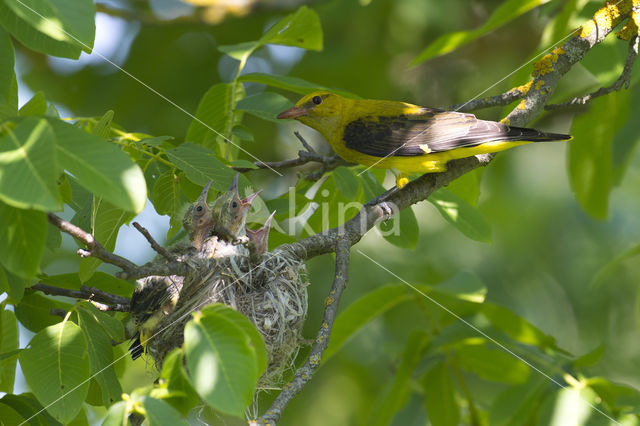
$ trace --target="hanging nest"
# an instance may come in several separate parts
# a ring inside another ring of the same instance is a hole
[[[188,253],[179,257],[190,266],[190,272],[179,280],[182,285],[177,306],[159,322],[155,330],[160,332],[147,342],[147,350],[160,369],[167,353],[183,344],[183,332],[185,325],[192,317],[192,313],[211,303],[222,303],[240,312],[254,324],[264,339],[268,357],[268,367],[258,383],[262,386],[271,386],[280,382],[285,371],[292,367],[302,338],[301,332],[307,310],[307,281],[304,264],[287,251],[277,249],[263,254],[258,262],[250,260],[249,251],[245,247],[211,237],[201,251]]]

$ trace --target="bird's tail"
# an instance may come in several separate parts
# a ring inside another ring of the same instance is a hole
[[[509,126],[509,130],[507,136],[510,141],[544,142],[551,141],[564,141],[573,139],[573,136],[567,134],[549,133],[542,132],[535,129],[527,128],[513,127]]]
[[[141,356],[144,352],[144,348],[141,343],[140,337],[140,333],[137,334],[137,335],[132,338],[132,343],[129,349],[132,359],[135,360]]]

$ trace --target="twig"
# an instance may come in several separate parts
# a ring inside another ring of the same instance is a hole
[[[631,38],[629,44],[628,53],[624,67],[622,72],[616,81],[607,87],[602,87],[591,93],[580,97],[576,97],[568,101],[562,103],[546,105],[544,110],[554,110],[579,105],[585,105],[593,99],[610,93],[615,91],[619,91],[622,87],[628,88],[630,84],[631,74],[633,66],[637,58],[638,54],[639,37],[636,35]]]
[[[47,217],[49,222],[64,232],[69,234],[82,242],[87,246],[89,250],[78,250],[78,254],[84,257],[92,256],[105,262],[119,267],[124,271],[132,271],[136,269],[137,265],[125,258],[114,254],[107,250],[90,234],[78,227],[52,213],[48,212]]]
[[[151,246],[154,251],[155,251],[169,261],[173,261],[178,260],[176,256],[172,254],[167,250],[156,242],[155,240],[150,234],[147,229],[143,227],[137,222],[133,222],[133,226],[145,237]]]
[[[150,262],[142,266],[138,266],[127,259],[114,254],[107,250],[90,234],[69,222],[64,220],[52,213],[47,213],[48,221],[64,232],[69,234],[84,243],[88,248],[88,250],[80,249],[76,252],[83,257],[94,257],[110,264],[120,267],[123,270],[115,275],[119,278],[126,280],[139,278],[152,275],[160,275],[162,276],[175,275],[185,276],[189,268],[187,264],[176,260],[172,260],[165,263],[157,262]]]
[[[322,323],[310,353],[304,365],[297,370],[293,379],[286,385],[267,411],[260,419],[249,424],[256,425],[276,424],[280,418],[282,412],[293,398],[297,395],[311,378],[319,366],[324,352],[328,346],[331,331],[337,312],[338,305],[348,281],[349,253],[351,244],[347,238],[339,238],[334,248],[336,253],[334,280],[328,296],[325,300],[325,309]]]
[[[473,99],[469,101],[462,103],[451,105],[444,109],[451,111],[466,112],[485,108],[508,105],[516,100],[524,97],[530,89],[531,83],[530,82],[522,86],[515,87],[506,92],[498,95],[477,99]]]
[[[301,166],[312,162],[321,164],[321,167],[307,175],[306,178],[311,181],[317,181],[326,172],[334,169],[339,166],[353,164],[344,160],[336,154],[328,156],[323,155],[315,151],[306,141],[299,132],[295,131],[294,134],[299,140],[305,149],[298,152],[298,157],[293,159],[271,162],[265,162],[257,161],[253,163],[258,169],[281,169]],[[235,171],[242,173],[254,170],[253,168],[233,167]]]
[[[30,287],[31,289],[36,290],[48,295],[63,296],[92,301],[100,310],[100,308],[97,304],[108,307],[107,310],[128,312],[130,303],[129,299],[120,296],[105,292],[95,287],[82,286],[77,290],[63,288],[51,286],[42,283],[38,283]]]
[[[622,22],[628,19],[631,14],[636,0],[621,0],[614,3],[608,2],[594,14],[593,18],[576,30],[572,36],[560,46],[544,56],[534,64],[533,81],[530,89],[518,106],[511,111],[503,121],[508,124],[515,126],[524,126],[541,112],[553,93],[559,81],[577,62],[581,61],[586,53],[594,46],[602,41]]]

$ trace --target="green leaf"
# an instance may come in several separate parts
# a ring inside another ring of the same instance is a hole
[[[47,105],[45,97],[43,91],[37,91],[31,99],[24,104],[19,110],[19,116],[29,116],[33,115],[40,116],[45,115],[47,111]]]
[[[491,349],[483,344],[465,344],[456,351],[458,364],[461,368],[473,373],[484,379],[491,381],[515,384],[522,383],[526,381],[529,375],[529,367],[511,354],[506,352],[502,349]]]
[[[1,202],[0,203],[0,248],[0,262],[9,271],[23,278],[33,277],[38,273],[40,260],[46,239],[47,222],[45,213],[37,211],[17,209]]]
[[[410,297],[404,285],[388,285],[368,293],[351,304],[336,318],[333,328],[329,345],[324,354],[322,362],[325,363],[336,353],[342,348],[351,337],[365,325],[373,319],[383,314],[400,303],[409,299]]]
[[[280,20],[273,26],[257,41],[245,42],[233,45],[218,46],[218,50],[241,62],[241,66],[254,51],[266,44],[276,44],[299,47],[309,50],[322,50],[322,30],[319,18],[315,12],[305,6],[301,6],[295,13],[288,15]]]
[[[95,7],[92,1],[88,0],[30,0],[26,2],[22,0],[4,0],[5,5],[23,22],[22,26],[26,24],[41,34],[43,37],[34,37],[23,42],[19,35],[30,34],[26,33],[14,34],[19,40],[32,49],[45,53],[56,55],[56,51],[48,52],[46,38],[80,48],[90,54],[95,34]]]
[[[88,381],[90,370],[89,359],[87,353],[87,344],[81,329],[75,324],[69,321],[64,321],[38,332],[32,339],[28,347],[20,355],[20,364],[26,380],[39,402],[46,406],[49,413],[60,422],[66,423],[76,417],[82,407],[88,388]]]
[[[534,8],[548,2],[550,0],[507,0],[500,5],[493,13],[487,22],[479,28],[474,30],[453,32],[442,36],[437,39],[421,52],[410,64],[414,66],[429,59],[451,52],[459,47],[472,41],[515,19],[516,18]]]
[[[299,47],[309,50],[314,50],[319,51],[323,49],[322,30],[318,15],[311,9],[305,6],[301,6],[296,12],[285,17],[278,22],[265,33],[259,41],[259,45],[268,44],[275,44]]]
[[[612,142],[612,158],[614,174],[614,181],[616,185],[619,185],[624,177],[629,166],[634,156],[635,149],[640,143],[640,120],[631,120],[625,122],[615,136]],[[636,111],[640,110],[640,84],[635,84],[630,90],[630,111]]]
[[[184,172],[188,179],[197,184],[203,186],[207,184],[209,180],[212,180],[211,189],[218,191],[226,191],[230,185],[236,172],[225,165],[217,159],[213,153],[204,147],[188,143],[183,143],[179,147],[165,152],[172,162]],[[249,185],[245,177],[241,175],[239,179],[239,189]]]
[[[101,389],[104,406],[108,407],[115,402],[121,400],[122,390],[113,366],[114,359],[112,346],[110,340],[110,335],[105,332],[104,317],[112,318],[108,315],[99,311],[88,302],[83,302],[75,307],[78,314],[78,324],[82,330],[87,344],[92,376],[98,383]],[[122,336],[124,338],[124,333],[122,329]],[[120,322],[120,329],[122,326]]]
[[[129,404],[123,400],[112,405],[107,412],[107,414],[101,426],[128,426],[129,422],[128,418],[130,413],[128,409],[129,408]]]
[[[5,354],[18,350],[19,345],[18,334],[18,326],[15,314],[11,311],[4,309],[0,313],[0,353]],[[0,360],[0,392],[13,393],[14,384],[17,359],[15,356]]]
[[[59,173],[56,160],[56,143],[53,131],[45,119],[33,117],[28,117],[20,122],[12,131],[0,139],[0,199],[14,207],[25,209],[33,208],[45,211],[62,210],[62,202],[56,182]]]
[[[360,97],[350,92],[331,88],[306,81],[300,78],[288,76],[284,76],[260,73],[248,73],[240,76],[239,79],[240,82],[254,82],[304,95],[317,91],[326,91],[337,94],[344,97],[352,99],[360,99]]]
[[[109,138],[111,131],[111,125],[113,118],[114,114],[113,110],[107,111],[93,127],[91,133],[99,137],[104,138]]]
[[[370,416],[369,425],[390,425],[395,414],[407,403],[411,388],[410,386],[413,373],[423,356],[429,341],[429,336],[425,333],[421,331],[414,331],[410,334],[405,346],[400,364],[395,371],[392,385],[388,390],[382,400],[376,406]]]
[[[411,206],[400,211],[399,215],[396,215],[390,219],[384,222],[381,222],[378,226],[383,236],[388,242],[401,248],[414,250],[417,244],[419,236],[419,228],[417,220]]]
[[[283,111],[293,106],[293,105],[288,99],[281,95],[271,92],[263,92],[249,96],[239,101],[236,105],[236,109],[241,110],[268,121],[276,122],[280,121],[275,117]]]
[[[265,372],[267,365],[267,350],[263,339],[260,333],[253,323],[247,319],[244,315],[237,311],[229,308],[223,304],[214,304],[206,307],[201,311],[208,315],[221,315],[226,317],[231,320],[244,331],[251,340],[251,344],[255,352],[256,357],[257,375],[260,376]]]
[[[14,69],[15,61],[15,55],[13,45],[10,38],[3,28],[0,26],[0,119],[2,119],[16,115],[18,106],[17,87],[16,77]]]
[[[640,255],[640,245],[636,245],[613,258],[600,268],[594,275],[590,284],[591,287],[597,287],[611,282],[606,278],[610,278],[614,273],[618,272],[619,268],[628,260]]]
[[[20,302],[24,294],[25,288],[27,281],[18,277],[0,266],[0,292],[6,292],[12,300],[13,304]]]
[[[596,409],[599,398],[595,391],[587,387],[579,388],[565,387],[547,395],[538,413],[538,424],[552,426],[581,425],[593,424],[592,416],[602,416],[602,411]],[[603,425],[612,424],[603,418]]]
[[[194,118],[189,126],[185,140],[208,148],[214,150],[218,142],[221,143],[229,143],[223,140],[228,135],[224,135],[226,125],[230,115],[233,113],[231,104],[232,100],[232,85],[221,83],[212,86],[201,99]]]
[[[168,215],[173,216],[177,215],[181,208],[187,201],[180,189],[180,183],[176,175],[172,170],[168,170],[157,178],[155,184],[153,191],[153,197],[152,202],[157,213],[161,215]]]
[[[164,360],[160,377],[164,380],[168,394],[163,399],[183,414],[187,415],[192,408],[200,404],[200,399],[191,384],[183,366],[184,360],[184,351],[180,348],[176,348],[167,355]]]
[[[523,318],[517,315],[508,309],[498,305],[487,303],[482,306],[482,314],[490,321],[493,326],[502,331],[517,341],[522,343],[534,345],[543,348],[555,347],[555,340],[552,336],[547,335]]]
[[[98,198],[94,198],[92,208],[90,232],[96,240],[100,242],[106,250],[114,251],[116,242],[119,231],[122,225],[126,223],[135,216],[131,213],[117,208],[106,201]],[[81,259],[81,261],[78,273],[81,281],[85,282],[91,278],[99,265],[102,263],[99,259],[92,257]]]
[[[455,297],[461,300],[464,300],[475,303],[484,303],[487,289],[483,282],[474,274],[464,271],[462,271],[457,273],[452,277],[437,285],[432,287],[434,291]]]
[[[72,125],[56,119],[48,119],[49,123],[53,128],[57,142],[57,157],[61,168],[67,171],[74,176],[78,183],[95,194],[104,198],[115,206],[125,210],[137,213],[141,212],[145,205],[147,194],[144,176],[140,168],[121,149],[105,140]]]
[[[0,418],[2,419],[2,423],[9,425],[14,424],[16,425],[24,423],[25,418],[19,414],[19,413],[9,406],[2,403],[0,403]]]
[[[593,366],[599,362],[604,354],[605,350],[605,346],[602,343],[594,349],[577,358],[573,362],[573,367],[577,369],[582,369]]]
[[[48,298],[37,293],[33,293],[25,296],[15,308],[15,312],[16,316],[22,325],[29,330],[34,332],[38,332],[44,328],[60,322],[62,318],[51,311],[54,309],[62,309],[66,311],[72,309],[71,305]]]
[[[163,426],[167,425],[188,426],[189,424],[186,420],[181,417],[179,412],[162,400],[146,396],[142,396],[141,401],[146,413],[146,419],[149,425],[150,426]]]
[[[595,218],[605,219],[607,215],[609,195],[614,183],[614,175],[612,153],[612,141],[617,132],[626,122],[629,115],[629,95],[627,91],[623,90],[594,99],[590,104],[590,111],[577,117],[573,120],[572,133],[575,139],[569,143],[569,173],[571,187],[577,200],[588,213]]]
[[[10,407],[21,415],[25,420],[29,419],[31,425],[54,426],[62,426],[62,424],[57,421],[46,411],[44,411],[42,406],[31,393],[23,393],[18,395],[10,394],[6,394],[0,401],[0,403]]]
[[[236,124],[232,130],[232,134],[241,140],[253,142],[254,140],[254,135],[248,127],[241,124]],[[251,165],[250,168],[258,168],[254,164],[249,162],[245,160],[236,160],[232,162],[236,166],[238,161],[243,161]]]
[[[253,391],[258,380],[256,352],[247,333],[228,316],[203,310],[203,313],[195,313],[193,319],[187,323],[184,333],[184,345],[191,382],[198,393],[210,406],[222,412],[240,417],[251,402]]]
[[[433,193],[428,199],[437,209],[446,220],[466,236],[476,241],[487,242],[491,242],[491,228],[482,213],[461,198],[445,188],[442,188]]]
[[[460,177],[456,179],[447,186],[448,190],[465,201],[472,206],[476,207],[480,192],[480,187],[482,172],[485,170],[482,168],[478,168],[476,169],[464,174]]]
[[[433,426],[441,426],[455,425],[459,424],[460,418],[460,408],[457,403],[455,395],[456,390],[450,375],[449,369],[444,362],[440,362],[428,371],[420,381],[424,390],[424,399],[428,418]]]
[[[332,175],[335,185],[338,190],[346,199],[355,200],[360,190],[360,182],[353,171],[349,167],[340,166],[332,171]]]

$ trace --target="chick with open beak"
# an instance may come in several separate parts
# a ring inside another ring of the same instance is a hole
[[[245,229],[246,219],[254,199],[256,198],[260,191],[252,194],[244,198],[240,198],[238,191],[238,180],[239,174],[236,174],[229,189],[216,200],[213,206],[212,211],[214,222],[211,233],[214,235],[231,242],[237,240],[245,235]]]
[[[207,203],[207,198],[212,181],[209,181],[205,186],[200,196],[187,210],[183,218],[183,226],[188,235],[190,241],[197,250],[200,250],[205,239],[209,237],[214,226],[214,217],[213,212]]]
[[[248,238],[255,246],[258,254],[265,254],[268,250],[268,240],[271,222],[276,212],[274,211],[267,219],[262,227],[256,230],[252,230],[246,227],[246,234]]]

